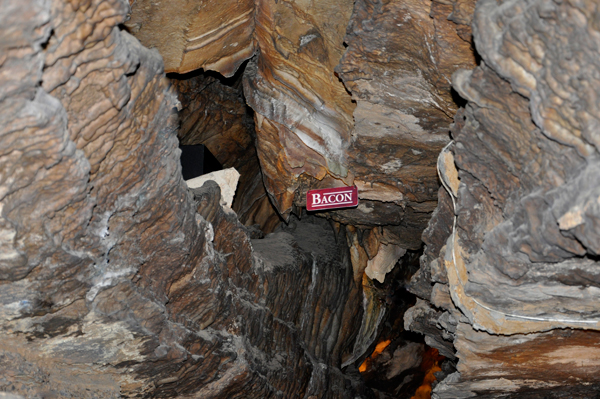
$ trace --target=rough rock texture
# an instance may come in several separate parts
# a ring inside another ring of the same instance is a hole
[[[4,0],[0,4],[0,389],[28,397],[102,398],[127,397],[248,398],[365,397],[360,384],[342,375],[338,367],[351,354],[362,312],[363,294],[352,268],[343,228],[336,243],[326,221],[299,224],[294,232],[280,232],[252,244],[245,228],[219,205],[220,191],[215,182],[189,192],[181,176],[175,130],[177,100],[164,76],[161,58],[119,28],[128,11],[128,4],[120,0],[71,2],[34,0],[17,2]]]
[[[146,47],[158,49],[164,59],[166,72],[186,73],[200,68],[217,71],[228,77],[233,75],[241,64],[255,52],[254,31],[254,1],[250,0],[202,1],[130,0],[131,10],[130,18],[125,24],[130,32],[136,36]]]
[[[259,58],[249,64],[245,73],[245,92],[248,103],[256,112],[257,150],[267,191],[273,204],[285,219],[305,205],[304,195],[308,189],[356,184],[364,204],[361,208],[327,215],[342,223],[373,227],[388,223],[397,227],[395,233],[404,248],[418,248],[420,235],[435,205],[438,183],[435,168],[436,155],[449,139],[448,127],[457,108],[450,86],[450,75],[460,67],[472,68],[475,64],[470,25],[474,0],[442,1],[419,0],[382,2],[368,0],[354,1],[282,1],[268,0],[216,3],[195,1],[170,3],[140,0],[132,3],[131,19],[126,26],[146,46],[158,48],[166,61],[167,71],[185,72],[197,68],[215,70],[229,77],[244,58],[250,58],[255,42]],[[185,93],[190,87],[179,87]]]
[[[447,352],[454,345],[458,371],[434,389],[438,398],[483,397],[596,397],[600,384],[598,354],[600,322],[600,277],[598,270],[599,167],[598,112],[595,97],[598,90],[598,39],[596,3],[583,1],[510,0],[500,4],[492,0],[478,1],[473,24],[475,43],[483,61],[474,71],[460,71],[453,76],[454,87],[469,104],[455,116],[453,162],[441,157],[440,169],[449,191],[440,191],[440,204],[424,236],[427,246],[420,274],[413,279],[413,290],[436,306],[436,311],[423,302],[405,318],[412,328],[426,333],[431,344]]]
[[[204,143],[224,146],[212,152],[255,171],[252,132],[239,90],[223,94],[209,118],[210,103],[190,99],[202,92],[225,90],[214,81],[185,79],[175,85],[187,101],[178,102],[165,76],[162,59],[121,29],[129,9],[125,1],[0,0],[0,390],[29,397],[340,398],[373,397],[353,374],[353,365],[365,358],[376,341],[389,308],[366,271],[381,279],[400,254],[420,246],[419,235],[434,212],[423,238],[427,247],[410,289],[422,298],[405,314],[406,327],[424,334],[426,343],[457,364],[456,370],[434,388],[434,397],[591,398],[600,392],[599,236],[600,166],[598,127],[598,6],[592,0],[480,0],[473,15],[473,1],[272,1],[184,4],[137,2],[127,29],[156,43],[176,71],[208,67],[230,76],[258,45],[260,56],[249,64],[244,83],[246,97],[256,112],[257,150],[268,195],[289,224],[262,239],[251,240],[249,230],[220,206],[220,189],[212,182],[189,192],[180,175],[175,131],[179,116],[186,132],[201,128]],[[359,186],[360,207],[296,220],[306,189],[351,184]],[[242,194],[250,207],[238,209],[247,222],[273,227],[276,219],[263,210],[268,201],[254,173]],[[391,346],[379,365],[392,365],[389,378],[400,378],[418,363],[422,347],[408,344],[395,356]],[[457,108],[450,87],[452,73],[453,88],[468,102],[454,118],[453,144],[434,162],[447,140],[446,129]],[[472,71],[453,72],[460,67],[473,68],[470,22],[482,62]],[[436,199],[437,171],[445,185]]]
[[[388,256],[376,257],[380,249],[394,248],[395,260],[407,249],[421,248],[420,236],[436,204],[436,193],[439,184],[435,168],[437,153],[449,141],[448,128],[457,109],[450,87],[450,75],[460,67],[474,67],[475,60],[470,43],[470,2],[444,4],[426,1],[380,3],[364,1],[349,2],[274,2],[265,0],[257,2],[256,33],[260,51],[257,61],[248,65],[244,83],[247,102],[255,111],[258,153],[267,191],[275,206],[284,218],[306,205],[305,196],[309,189],[357,184],[361,201],[357,208],[320,214],[341,224],[356,227],[353,256],[355,270],[364,270],[370,261],[369,270],[389,270]]]
[[[205,182],[210,180],[215,182],[219,185],[221,194],[221,204],[227,208],[231,208],[238,183],[240,175],[235,168],[230,168],[208,173],[202,175],[191,179],[186,180],[186,185],[190,188],[198,188],[203,186]]]
[[[248,103],[256,112],[257,148],[266,186],[275,206],[284,217],[288,217],[294,204],[295,191],[300,187],[301,178],[321,181],[327,176],[337,180],[337,184],[352,183],[345,160],[345,151],[348,145],[353,122],[352,113],[354,106],[343,85],[335,75],[334,70],[344,52],[343,37],[350,17],[353,2],[348,0],[340,1],[295,2],[287,1],[259,0],[256,7],[256,36],[260,51],[257,62],[249,64],[245,78],[245,92]]]
[[[269,230],[279,222],[270,211],[269,200],[286,222],[292,212],[300,216],[308,189],[357,185],[361,202],[359,208],[320,214],[342,224],[356,226],[373,238],[368,251],[369,261],[383,248],[391,245],[405,249],[418,249],[421,245],[420,236],[436,204],[436,194],[439,184],[435,168],[436,155],[449,140],[448,129],[457,108],[450,84],[451,74],[461,67],[471,68],[475,65],[470,26],[474,0],[442,2],[425,0],[380,2],[376,1],[286,1],[260,0],[255,2],[254,35],[258,54],[244,70],[244,97],[255,112],[256,147],[268,200],[256,179],[241,178],[247,184],[239,201],[246,205],[235,208],[245,224],[256,222]],[[216,147],[216,141],[230,143],[215,151],[225,160],[227,154],[238,163],[245,163],[253,149],[240,157],[238,149],[251,147],[239,121],[230,121],[233,112],[216,111],[215,121],[206,115],[223,104],[226,109],[242,109],[231,106],[233,98],[210,92],[221,88],[216,79],[193,77],[175,82],[183,103],[181,139],[191,144],[189,132],[196,129],[192,140]],[[201,2],[187,2],[178,10],[165,10],[161,2],[152,8],[143,1],[134,4],[129,28],[146,46],[148,32],[165,42],[164,37],[181,36],[181,27],[165,17],[199,6],[203,18],[236,22],[246,3],[236,12],[227,5],[218,11]],[[169,45],[167,49],[157,46],[166,60],[179,45]],[[224,62],[229,59],[229,47],[224,45],[220,54]],[[197,24],[195,13],[185,19],[194,28]],[[220,53],[208,51],[213,58]],[[219,35],[219,27],[210,34]],[[152,21],[145,24],[135,21]]]
[[[313,188],[357,184],[363,205],[356,210],[347,210],[327,215],[340,223],[365,226],[396,225],[395,233],[404,248],[419,247],[419,236],[435,206],[438,183],[435,168],[437,153],[448,141],[448,127],[457,108],[451,93],[450,77],[457,67],[474,67],[474,57],[468,34],[464,40],[458,32],[470,32],[467,19],[446,20],[450,14],[463,15],[450,5],[426,1],[380,3],[365,1],[345,3],[323,1],[316,3],[259,1],[257,7],[257,38],[260,50],[257,65],[250,65],[245,85],[248,102],[256,112],[259,155],[267,189],[279,211],[285,216],[297,206],[305,206],[305,192]]]
[[[362,0],[355,3],[352,19],[345,40],[349,46],[336,70],[357,103],[353,116],[355,123],[348,155],[348,160],[362,199],[374,201],[375,212],[370,217],[377,218],[377,208],[394,204],[393,211],[401,214],[407,238],[423,227],[436,204],[436,195],[438,184],[435,161],[440,150],[449,141],[448,128],[457,109],[451,93],[450,80],[452,74],[458,67],[474,67],[474,56],[470,44],[459,36],[457,30],[460,26],[446,19],[453,11],[453,6],[429,1],[399,1],[385,2]]]
[[[264,186],[258,158],[256,153],[254,124],[251,111],[246,104],[242,91],[242,71],[229,79],[224,79],[215,74],[192,73],[185,75],[170,75],[173,86],[177,92],[181,106],[178,114],[180,121],[178,137],[183,145],[204,144],[224,167],[234,167],[242,174],[233,207],[244,225],[258,224],[263,231],[268,233],[281,223],[280,217],[271,204]]]

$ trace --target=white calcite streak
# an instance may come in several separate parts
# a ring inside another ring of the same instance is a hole
[[[235,194],[240,175],[238,171],[234,168],[230,168],[210,173],[185,181],[189,188],[200,188],[206,181],[211,180],[215,181],[219,186],[221,190],[221,196],[223,204],[224,205],[230,208]]]

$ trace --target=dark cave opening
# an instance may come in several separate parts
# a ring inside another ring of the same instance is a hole
[[[171,73],[167,75],[180,101],[178,138],[181,146],[204,145],[207,149],[224,168],[234,168],[239,172],[240,176],[232,206],[242,223],[247,226],[253,226],[252,231],[262,230],[267,233],[273,230],[283,221],[271,203],[264,186],[255,141],[254,112],[246,103],[242,85],[245,69],[249,61],[242,64],[234,75],[227,78],[216,72],[198,70],[185,74]]]
[[[181,151],[180,161],[184,180],[189,180],[202,175],[220,170],[222,170],[222,166],[210,151],[202,143],[197,145],[180,145],[179,147]]]

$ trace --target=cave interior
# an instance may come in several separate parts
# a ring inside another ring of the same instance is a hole
[[[599,4],[592,0],[143,0],[0,0],[0,399],[92,398],[319,399],[600,398],[600,108]],[[353,187],[358,205],[310,211],[310,192]]]

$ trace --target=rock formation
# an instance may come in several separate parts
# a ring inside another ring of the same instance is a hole
[[[0,389],[32,397],[209,397],[248,398],[321,396],[335,398],[352,396],[362,388],[343,375],[337,366],[351,353],[356,321],[362,311],[361,287],[355,283],[346,247],[335,243],[332,232],[323,237],[328,222],[299,225],[295,232],[280,232],[253,245],[245,228],[219,205],[219,186],[209,185],[190,193],[181,178],[175,129],[177,100],[164,76],[161,57],[119,28],[128,11],[125,3],[117,1],[57,2],[3,2],[0,6],[2,47],[0,94],[2,166],[2,243],[0,306],[1,333],[0,346]]]
[[[262,231],[269,233],[280,224],[281,220],[271,204],[264,186],[258,157],[256,153],[254,124],[252,115],[244,99],[242,91],[242,74],[239,73],[228,79],[206,73],[191,73],[184,75],[169,74],[174,88],[177,92],[180,103],[178,136],[180,143],[185,145],[204,144],[224,167],[233,167],[240,172],[241,178],[233,206],[242,223],[249,225],[258,224]]]
[[[202,68],[219,72],[228,77],[232,77],[240,65],[255,52],[254,29],[254,2],[250,0],[230,0],[214,2],[192,1],[180,1],[175,3],[167,1],[130,0],[131,12],[125,24],[128,30],[133,34],[148,48],[157,48],[163,57],[166,72],[186,73]]]
[[[372,230],[371,237],[378,237],[368,259],[376,255],[380,245],[394,245],[394,252],[421,247],[420,236],[436,204],[438,181],[435,165],[436,155],[449,140],[448,129],[457,108],[450,84],[452,73],[460,67],[471,68],[475,66],[470,29],[473,1],[443,2],[418,1],[381,3],[372,1],[347,2],[297,2],[261,0],[255,2],[254,31],[234,43],[256,42],[257,58],[250,61],[244,72],[244,92],[246,101],[255,111],[256,147],[266,191],[272,203],[285,220],[305,206],[305,195],[308,189],[356,184],[362,203],[358,209],[330,213],[325,215],[345,225],[359,226],[361,230]],[[219,12],[192,2],[177,10],[162,3],[133,2],[127,27],[144,45],[158,48],[166,61],[168,71],[189,71],[169,67],[174,52],[187,51],[190,42],[163,39],[188,35],[186,30],[207,38],[240,33],[245,26],[247,3],[232,12],[228,4]],[[195,93],[221,88],[216,78],[182,77],[175,80],[184,108],[181,114],[184,142],[191,143],[190,126],[199,126],[206,133],[194,132],[194,142],[201,142],[216,148],[216,138],[249,148],[238,117],[225,129],[223,123],[214,125],[223,133],[216,135],[213,128],[202,127],[202,121],[213,122],[199,116],[206,106]],[[250,213],[260,225],[272,227],[278,221],[266,211],[270,208],[254,183],[246,186],[256,188],[250,196],[260,198]],[[240,61],[231,62],[230,48],[222,43],[221,53],[205,50],[203,54],[219,55],[234,71]],[[242,114],[230,95],[226,108],[229,114]],[[230,146],[228,150],[217,150],[218,154],[239,160],[238,152]],[[196,67],[224,72],[223,68],[198,63]],[[211,97],[223,104],[223,93]],[[251,223],[240,207],[243,223]],[[202,22],[211,11],[212,23]],[[224,94],[233,91],[224,87]]]
[[[598,7],[592,0],[443,0],[270,1],[179,2],[106,0],[0,0],[0,396],[101,398],[132,397],[231,398],[389,398],[415,383],[406,373],[417,368],[427,382],[420,391],[438,398],[593,398],[600,392],[600,334],[598,256],[600,141],[598,137]],[[212,181],[189,191],[180,173],[178,139],[185,144],[205,144],[226,167],[236,167],[242,175],[232,211],[220,205],[220,188]],[[308,215],[303,210],[308,189],[357,185],[361,202],[357,208]],[[398,384],[384,393],[364,382],[374,373]],[[426,346],[406,338],[405,329],[423,334]],[[406,283],[421,248],[426,243],[418,272]],[[407,288],[420,299],[395,298]]]
[[[293,211],[306,205],[305,194],[309,189],[356,184],[361,202],[357,209],[331,212],[322,214],[344,225],[354,226],[360,238],[352,239],[354,270],[389,269],[407,249],[418,249],[421,245],[420,236],[435,206],[438,183],[435,165],[437,154],[449,139],[448,128],[457,107],[453,100],[450,84],[451,75],[459,66],[474,67],[475,59],[469,40],[468,18],[460,7],[425,1],[381,3],[364,1],[349,3],[298,3],[261,1],[257,3],[256,34],[259,50],[258,60],[250,64],[245,75],[245,92],[248,103],[255,111],[257,148],[266,187],[274,205],[285,219]],[[457,23],[446,19],[455,10]],[[385,253],[395,253],[394,259],[389,258]]]
[[[494,1],[480,0],[477,5],[473,25],[475,42],[483,61],[474,71],[459,71],[453,77],[454,87],[469,104],[455,116],[451,152],[440,158],[440,168],[448,189],[440,191],[440,204],[424,236],[427,247],[420,274],[414,278],[414,291],[433,304],[435,309],[422,302],[410,312],[407,321],[417,330],[433,332],[432,324],[442,329],[428,339],[434,345],[458,358],[457,373],[449,377],[434,390],[439,398],[478,397],[567,397],[595,397],[598,387],[598,345],[600,341],[598,307],[597,241],[593,226],[597,218],[598,148],[594,130],[597,113],[593,97],[598,88],[594,63],[589,57],[595,50],[594,5],[590,2],[510,1],[500,5]]]
[[[256,37],[260,51],[257,62],[249,65],[245,78],[245,92],[248,103],[255,111],[258,152],[267,190],[279,212],[287,218],[292,210],[296,193],[302,182],[312,187],[313,180],[321,181],[327,177],[340,185],[353,182],[345,161],[345,152],[351,133],[353,104],[343,85],[333,71],[344,51],[343,38],[352,10],[352,1],[336,2],[276,2],[267,0],[257,2],[256,19]]]
[[[275,3],[264,1],[257,5],[257,38],[260,51],[257,62],[246,75],[246,98],[256,112],[258,149],[266,185],[276,207],[285,216],[295,207],[305,206],[304,194],[311,188],[356,184],[364,204],[358,211],[345,211],[330,216],[346,224],[367,226],[398,225],[405,247],[418,247],[420,234],[435,206],[435,196],[438,185],[435,164],[437,153],[448,141],[448,127],[457,108],[453,101],[449,83],[451,75],[459,66],[474,67],[473,49],[457,32],[465,26],[446,20],[453,7],[427,1],[378,3],[366,1],[330,4],[324,1],[311,6],[285,2]]]

